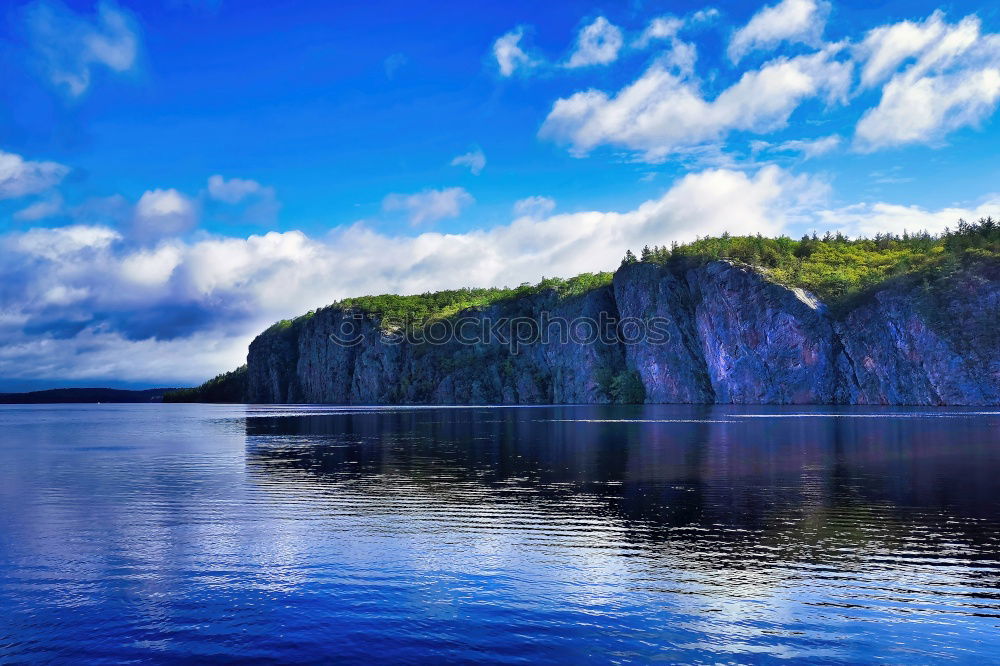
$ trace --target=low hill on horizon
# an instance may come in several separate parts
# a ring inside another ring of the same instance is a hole
[[[132,390],[105,388],[60,388],[54,389],[17,393],[0,393],[0,404],[59,404],[82,403],[143,403],[162,402],[165,393],[180,390],[176,388],[157,388],[142,390]]]

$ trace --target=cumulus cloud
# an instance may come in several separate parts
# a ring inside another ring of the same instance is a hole
[[[518,28],[503,35],[494,42],[493,49],[493,54],[496,60],[500,74],[505,77],[511,76],[518,70],[527,70],[536,66],[539,62],[530,56],[521,46],[521,41],[524,36],[523,28]]]
[[[6,240],[5,249],[14,249],[19,255],[56,261],[67,256],[78,256],[84,253],[91,257],[93,253],[106,250],[116,241],[121,239],[121,234],[107,227],[80,225],[73,225],[56,229],[34,229],[21,233],[10,235]]]
[[[655,40],[661,40],[675,37],[684,24],[683,20],[672,16],[654,18],[644,30],[639,37],[633,43],[634,48],[646,48],[649,44]]]
[[[989,69],[909,80],[905,77],[895,79],[885,86],[880,104],[862,117],[856,128],[857,147],[863,151],[911,143],[932,143],[948,133],[964,126],[974,126],[995,110],[1000,93],[1000,69]]]
[[[730,41],[727,53],[733,63],[739,62],[745,55],[754,50],[770,49],[783,42],[802,43],[816,46],[820,44],[822,35],[830,5],[822,0],[783,0],[776,5],[766,7],[757,12],[746,25],[735,32]]]
[[[543,217],[553,211],[556,204],[555,200],[549,197],[541,196],[531,196],[519,200],[515,202],[512,208],[514,214],[519,217],[529,217],[536,218]]]
[[[719,10],[713,7],[709,7],[697,11],[690,15],[690,22],[695,23],[703,23],[712,21],[719,17],[720,13]]]
[[[822,229],[839,230],[851,236],[863,235],[870,237],[878,233],[890,233],[901,234],[905,231],[914,232],[926,230],[932,233],[939,233],[948,227],[954,228],[958,219],[973,220],[988,216],[996,217],[1000,211],[1000,196],[992,195],[973,207],[947,207],[935,210],[931,210],[918,206],[893,204],[881,202],[851,205],[837,209],[821,210],[817,212],[817,225]]]
[[[99,2],[96,17],[86,17],[75,13],[57,2],[40,0],[29,7],[27,14],[28,29],[32,44],[46,64],[51,79],[55,84],[66,87],[70,94],[77,96],[86,91],[91,82],[92,68],[102,66],[117,72],[130,70],[135,63],[138,47],[138,37],[127,15],[109,2]]]
[[[728,46],[728,55],[735,64],[751,51],[772,49],[783,43],[800,43],[815,47],[810,54],[774,58],[756,68],[742,71],[738,80],[712,95],[705,90],[719,85],[714,75],[705,82],[695,76],[696,48],[677,36],[683,27],[709,18],[719,13],[706,11],[680,18],[666,16],[653,19],[631,45],[641,49],[656,40],[667,40],[670,44],[637,80],[615,92],[589,88],[556,100],[538,135],[567,145],[573,154],[581,157],[600,145],[634,151],[642,161],[659,162],[673,154],[720,155],[727,137],[736,131],[764,134],[783,128],[796,108],[817,97],[828,107],[864,98],[864,91],[881,88],[879,104],[864,111],[855,128],[852,147],[863,152],[915,143],[940,144],[949,133],[961,128],[979,126],[1000,105],[1000,33],[983,34],[979,17],[972,15],[950,24],[940,9],[921,21],[906,20],[870,29],[859,41],[824,42],[823,33],[831,5],[825,0],[782,0],[757,12],[746,25],[735,31]],[[602,17],[581,29],[577,46],[566,67],[615,61],[621,47],[621,31]],[[822,142],[784,145],[782,152],[798,152],[808,158],[832,151],[840,140],[829,138]],[[854,67],[858,66],[860,83],[855,80]]]
[[[16,198],[46,191],[59,183],[69,171],[68,167],[54,162],[46,161],[28,161],[19,155],[0,150],[0,199]]]
[[[222,175],[211,175],[208,181],[208,194],[214,199],[231,204],[238,203],[269,188],[265,188],[257,181],[250,179],[232,178],[227,180]]]
[[[950,61],[966,52],[979,38],[980,23],[976,16],[968,16],[955,26],[948,25],[944,19],[944,13],[939,10],[934,12],[924,21],[919,23],[907,20],[869,30],[861,43],[854,48],[858,60],[864,62],[860,76],[862,85],[871,86],[891,76],[904,61],[919,56],[918,70],[925,71],[935,65]]]
[[[574,68],[593,65],[607,64],[616,60],[623,43],[623,37],[621,29],[608,21],[605,17],[601,16],[582,29],[578,35],[576,45],[565,66],[569,68]]]
[[[153,383],[170,386],[189,386],[198,384],[206,379],[205,370],[215,368],[230,370],[245,363],[247,341],[241,338],[221,337],[214,331],[195,333],[188,337],[169,340],[145,339],[133,341],[114,332],[85,327],[70,338],[58,338],[46,335],[12,335],[4,330],[0,319],[0,334],[4,334],[9,344],[0,348],[0,371],[7,380],[47,380],[59,382],[84,381],[96,383],[119,382]]]
[[[979,18],[967,16],[956,24],[947,24],[941,12],[935,12],[922,23],[906,21],[873,29],[855,49],[856,57],[864,63],[861,72],[862,87],[871,87],[885,80],[879,105],[865,112],[855,130],[855,147],[863,151],[914,143],[936,143],[950,132],[965,126],[976,126],[994,111],[1000,98],[1000,34],[982,35]]]
[[[473,203],[474,199],[466,190],[460,187],[454,187],[438,190],[430,189],[412,194],[402,194],[394,193],[387,196],[383,201],[383,211],[404,211],[413,225],[436,221],[447,218],[457,217],[461,212],[463,208]]]
[[[647,162],[663,161],[669,154],[719,140],[734,130],[764,133],[784,127],[793,111],[806,99],[821,97],[829,104],[845,101],[851,83],[852,63],[835,60],[838,48],[832,47],[810,55],[776,59],[755,70],[745,72],[738,81],[711,100],[705,98],[698,84],[683,71],[675,72],[683,62],[660,61],[655,63],[637,80],[612,96],[597,90],[584,91],[556,101],[540,131],[540,136],[568,144],[574,155],[584,155],[599,145],[612,145],[639,152]]]
[[[193,227],[197,219],[197,211],[192,200],[174,189],[157,189],[144,192],[135,206],[133,220],[133,232],[137,240],[144,241],[181,234]]]
[[[666,69],[675,71],[679,76],[688,77],[693,76],[697,57],[697,50],[693,43],[673,38],[670,41],[670,47],[661,58],[660,62]]]
[[[122,257],[120,263],[120,276],[129,284],[147,287],[153,287],[166,283],[182,260],[183,247],[178,242],[164,242],[154,248],[146,249],[139,249]]]
[[[479,175],[486,164],[486,157],[481,149],[477,149],[467,153],[457,156],[450,161],[450,166],[463,166],[468,168],[473,175]]]
[[[231,206],[239,206],[237,213],[240,221],[249,222],[255,224],[264,224],[272,222],[276,219],[281,206],[273,187],[265,186],[254,180],[250,179],[234,178],[227,179],[217,173],[208,179],[207,192],[209,199]]]

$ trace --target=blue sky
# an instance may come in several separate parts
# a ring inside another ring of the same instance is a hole
[[[722,232],[800,233],[834,228],[853,235],[921,228],[938,230],[958,218],[1000,213],[997,106],[1000,95],[1000,9],[991,3],[785,1],[766,3],[469,3],[165,2],[14,2],[0,11],[0,340],[0,390],[74,384],[152,385],[193,383],[240,363],[249,339],[270,322],[353,294],[523,282],[614,267],[625,249]]]

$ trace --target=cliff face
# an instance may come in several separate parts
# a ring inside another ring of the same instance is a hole
[[[383,332],[379,319],[351,311],[325,309],[295,327],[265,332],[251,344],[248,357],[247,401],[263,403],[292,402],[356,404],[429,403],[434,404],[497,404],[604,403],[612,401],[611,381],[627,371],[621,345],[585,340],[586,331],[561,329],[557,323],[596,319],[616,311],[613,291],[607,286],[564,301],[549,293],[462,313],[462,340],[441,336],[428,341],[400,340]],[[508,327],[491,332],[494,323],[504,321],[520,321],[526,342],[513,351]],[[340,339],[360,337],[358,344],[342,345],[330,338],[339,335]],[[546,320],[556,321],[542,335]],[[537,327],[528,332],[530,321]]]
[[[836,328],[852,373],[846,385],[846,401],[857,404],[1000,405],[1000,274],[992,271],[964,271],[951,278],[943,288],[932,292],[920,287],[886,289],[876,293],[871,301],[850,312]]]
[[[285,328],[271,328],[251,344],[248,359],[246,397],[249,402],[371,404],[414,403],[443,404],[564,404],[644,401],[662,403],[1000,405],[1000,275],[987,270],[959,272],[931,291],[916,284],[890,284],[838,318],[810,294],[771,282],[758,272],[723,260],[683,270],[667,270],[648,262],[626,265],[616,273],[613,284],[565,300],[548,291],[459,314],[481,338],[475,345],[455,341],[401,341],[387,337],[378,318],[332,307]],[[482,332],[503,319],[519,321],[523,333],[534,323],[536,334],[513,351],[509,341]],[[618,321],[613,339],[594,339],[589,328],[603,319]],[[351,347],[334,343],[330,335],[351,330],[361,341]],[[661,338],[639,337],[635,329],[655,320]]]

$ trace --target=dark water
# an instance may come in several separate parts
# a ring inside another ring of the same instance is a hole
[[[399,409],[273,408],[165,405],[0,407],[0,661],[126,661],[419,662],[788,662],[982,663],[1000,660],[1000,412],[646,407]]]

